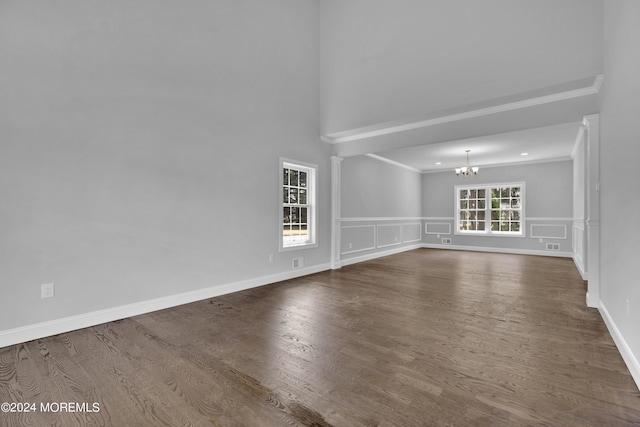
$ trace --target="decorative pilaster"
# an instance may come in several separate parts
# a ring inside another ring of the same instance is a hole
[[[587,148],[586,161],[586,174],[587,180],[586,184],[587,200],[586,207],[587,249],[588,287],[586,301],[588,307],[598,308],[600,303],[600,192],[599,153],[600,149],[599,145],[599,114],[595,114],[583,117],[583,125],[586,130],[586,144]]]
[[[337,269],[341,267],[341,220],[341,163],[343,158],[335,156],[331,156],[331,269]]]

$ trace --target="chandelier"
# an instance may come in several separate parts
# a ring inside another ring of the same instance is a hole
[[[472,167],[470,166],[469,157],[469,152],[472,150],[467,149],[466,151],[465,149],[467,159],[466,166],[455,168],[456,175],[465,177],[470,175],[474,176],[478,174],[479,170],[479,167]]]

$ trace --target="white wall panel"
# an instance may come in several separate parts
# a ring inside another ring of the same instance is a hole
[[[422,225],[419,221],[418,223],[406,223],[402,225],[402,243],[409,243],[421,241],[422,237],[421,233]]]
[[[402,243],[402,224],[378,224],[377,227],[377,246],[381,248],[398,245]]]
[[[376,225],[358,225],[356,226],[342,226],[341,239],[342,243],[341,248],[341,254],[346,254],[375,249],[376,247]]]

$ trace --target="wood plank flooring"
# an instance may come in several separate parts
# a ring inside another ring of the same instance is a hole
[[[640,395],[597,311],[585,307],[585,287],[571,259],[420,249],[301,278],[0,349],[0,403],[36,404],[36,412],[0,413],[1,426],[288,426],[640,426]],[[60,408],[62,401],[85,405],[72,407]],[[39,405],[50,404],[47,412]]]

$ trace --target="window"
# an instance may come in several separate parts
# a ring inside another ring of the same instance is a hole
[[[524,236],[524,183],[513,183],[511,184],[495,184],[476,186],[456,186],[456,215],[457,221],[456,234],[508,235],[515,236]]]
[[[316,247],[316,207],[315,188],[317,167],[313,165],[303,164],[281,160],[281,207],[281,241],[280,250],[297,249],[304,247]]]

